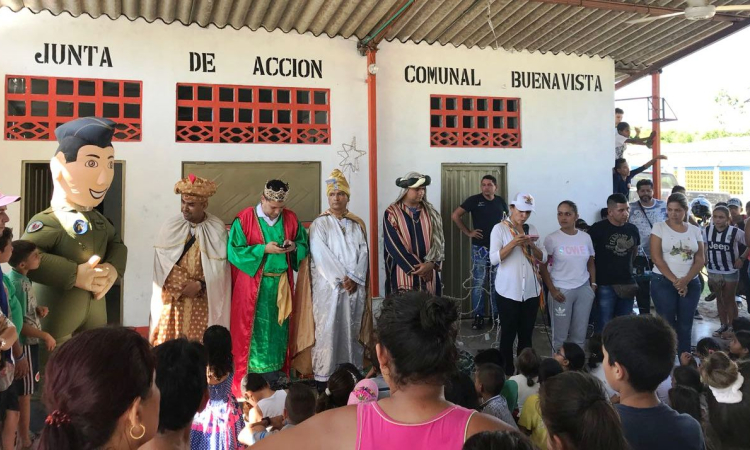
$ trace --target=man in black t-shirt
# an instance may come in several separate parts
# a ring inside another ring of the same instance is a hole
[[[592,284],[597,296],[595,322],[595,331],[600,334],[604,327],[613,317],[632,314],[634,299],[637,289],[637,285],[633,276],[633,262],[637,254],[637,250],[640,243],[640,237],[638,229],[635,225],[628,223],[629,211],[628,199],[623,194],[613,194],[607,199],[608,218],[592,225],[589,231],[595,250],[595,263],[597,284]]]
[[[491,293],[492,280],[497,268],[491,268],[489,260],[490,233],[495,225],[499,223],[508,212],[508,206],[503,198],[496,195],[497,181],[493,175],[485,175],[481,182],[481,193],[469,197],[452,213],[451,218],[464,235],[471,237],[472,241],[472,311],[474,315],[473,329],[477,330],[482,328],[484,324],[484,291]],[[467,212],[471,214],[473,229],[468,229],[461,220],[462,216]],[[497,315],[494,306],[491,300],[493,318]],[[486,274],[490,272],[489,278]]]

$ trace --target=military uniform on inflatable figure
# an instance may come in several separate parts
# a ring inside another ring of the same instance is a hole
[[[111,222],[95,209],[102,201],[113,180],[114,172],[114,151],[111,141],[117,124],[107,119],[90,117],[77,119],[62,125],[54,131],[60,145],[50,163],[54,187],[51,207],[34,216],[27,226],[22,239],[34,242],[43,254],[39,269],[29,272],[28,276],[35,284],[35,290],[39,305],[49,307],[49,314],[42,325],[60,344],[71,338],[75,332],[101,327],[107,324],[106,303],[103,299],[118,278],[124,274],[127,257],[127,249]]]

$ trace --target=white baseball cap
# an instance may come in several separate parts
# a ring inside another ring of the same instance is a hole
[[[515,200],[511,201],[510,204],[520,211],[535,211],[535,200],[531,194],[525,193],[518,193],[515,198]]]
[[[0,206],[6,206],[10,204],[20,200],[21,196],[10,196],[0,193]]]

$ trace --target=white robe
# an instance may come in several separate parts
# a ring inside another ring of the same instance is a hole
[[[228,234],[225,224],[216,216],[206,213],[206,219],[195,226],[195,236],[201,252],[201,263],[205,278],[208,304],[208,326],[219,325],[229,328],[231,301],[231,274],[227,256],[227,246]],[[153,290],[151,303],[150,336],[158,324],[162,308],[162,290],[165,280],[183,253],[186,237],[190,233],[191,223],[179,214],[172,217],[162,226],[155,245],[153,284]]]
[[[310,227],[311,270],[313,311],[315,326],[315,343],[312,349],[313,372],[317,381],[326,381],[340,363],[350,362],[361,368],[364,348],[358,341],[367,292],[365,287],[368,274],[368,250],[366,238],[361,228],[355,221],[348,219],[339,220],[330,214],[316,218]],[[350,295],[342,286],[342,282],[347,276],[359,285],[355,293]]]

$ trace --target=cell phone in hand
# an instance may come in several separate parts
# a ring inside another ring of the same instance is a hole
[[[277,247],[285,249],[291,247],[291,244],[278,243],[277,241],[276,245]]]
[[[528,235],[529,237],[532,241],[536,241],[538,240],[540,236],[538,235]]]

